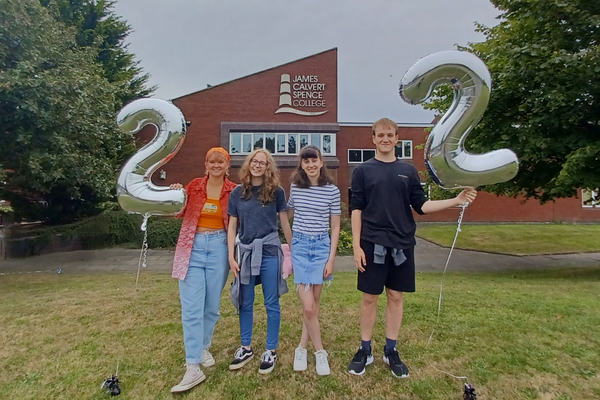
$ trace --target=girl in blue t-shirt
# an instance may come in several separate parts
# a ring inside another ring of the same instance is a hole
[[[253,307],[256,284],[262,284],[264,299],[267,315],[267,330],[266,351],[262,354],[259,373],[266,374],[272,371],[276,362],[281,317],[279,297],[288,291],[286,283],[282,276],[282,255],[281,244],[278,233],[279,219],[287,242],[291,242],[291,233],[284,190],[279,185],[279,171],[271,154],[266,149],[258,149],[248,156],[240,170],[239,176],[242,183],[231,192],[228,205],[229,222],[228,237],[228,247],[230,268],[235,278],[232,288],[232,299],[239,311],[241,347],[235,352],[234,359],[230,365],[231,370],[240,369],[252,359],[254,354],[251,345],[253,325]],[[236,237],[239,233],[238,258],[235,254]]]
[[[293,174],[288,205],[288,214],[294,217],[292,230],[293,234],[291,249],[295,282],[303,308],[303,328],[299,346],[295,349],[294,371],[302,371],[307,369],[307,345],[310,338],[315,348],[316,370],[319,375],[330,375],[330,370],[326,352],[322,346],[319,319],[318,321],[320,297],[324,280],[331,279],[340,231],[341,210],[339,189],[331,183],[319,149],[315,146],[304,146],[300,152],[298,165]],[[331,219],[331,238],[329,235]]]

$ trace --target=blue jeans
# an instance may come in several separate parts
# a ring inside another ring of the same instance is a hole
[[[281,317],[278,288],[278,279],[279,269],[277,257],[263,257],[260,272],[260,276],[267,315],[267,335],[266,348],[270,350],[274,350],[278,348],[279,333]],[[255,286],[256,276],[251,276],[249,285],[240,285],[240,293],[241,295],[239,317],[240,324],[241,344],[248,347],[251,344],[253,331],[253,308],[255,296]]]
[[[179,287],[182,310],[182,318],[185,348],[186,352],[186,362],[190,364],[197,364],[201,362],[203,350],[210,347],[216,323],[220,316],[219,311],[222,291],[229,273],[226,232],[209,235],[198,232],[195,236],[188,272],[184,281],[179,281]]]

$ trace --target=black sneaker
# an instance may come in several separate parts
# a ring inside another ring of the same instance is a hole
[[[407,366],[402,362],[398,353],[395,347],[390,350],[386,350],[384,345],[384,352],[383,361],[388,364],[392,373],[396,377],[402,378],[406,378],[409,376],[409,372]]]
[[[354,357],[349,365],[348,370],[350,374],[357,375],[361,375],[365,373],[365,369],[366,365],[370,365],[374,361],[372,353],[372,350],[368,351],[361,346],[358,350]]]
[[[259,368],[259,373],[262,374],[266,374],[270,373],[273,369],[275,365],[277,357],[276,351],[272,350],[267,350],[262,354],[261,359],[261,364]]]
[[[254,354],[251,348],[247,349],[243,347],[239,347],[241,348],[237,349],[234,355],[234,359],[228,368],[231,370],[236,370],[241,368],[249,362],[253,358]]]

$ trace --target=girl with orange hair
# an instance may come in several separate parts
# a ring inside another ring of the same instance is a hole
[[[204,381],[205,376],[199,365],[210,367],[216,363],[209,350],[216,323],[220,316],[220,308],[221,294],[229,273],[227,261],[227,238],[228,216],[226,211],[230,194],[236,185],[227,179],[230,157],[226,150],[219,146],[208,150],[205,161],[206,176],[192,180],[184,189],[187,194],[187,204],[178,217],[184,217],[175,253],[172,277],[179,279],[179,286],[187,370],[181,382],[170,390],[174,393],[184,392]],[[171,189],[183,189],[183,184],[172,184]]]

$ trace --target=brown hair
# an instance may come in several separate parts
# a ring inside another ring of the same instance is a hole
[[[307,188],[311,186],[310,180],[302,168],[302,160],[311,159],[315,158],[323,161],[321,153],[318,147],[311,145],[309,145],[302,148],[299,154],[299,161],[298,165],[291,176],[291,181],[297,186],[303,188]],[[318,186],[324,186],[331,183],[331,179],[324,163],[320,170],[320,174],[318,180]]]
[[[376,128],[381,127],[389,127],[393,128],[397,136],[398,134],[398,128],[397,124],[393,121],[387,118],[381,118],[372,125],[372,131],[373,137],[375,134]]]
[[[249,155],[246,158],[239,172],[239,176],[243,189],[242,198],[248,200],[252,194],[252,188],[250,168],[250,163],[258,153],[264,153],[267,159],[267,164],[265,173],[263,176],[263,183],[259,193],[259,201],[261,204],[265,204],[275,201],[275,192],[280,185],[279,170],[271,154],[268,150],[260,148],[255,150]]]

